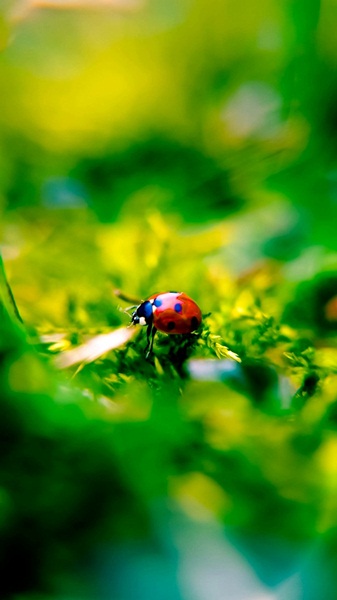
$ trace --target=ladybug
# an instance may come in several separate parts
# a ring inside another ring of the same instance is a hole
[[[154,336],[157,330],[169,334],[187,334],[192,332],[198,328],[202,320],[202,316],[200,308],[189,296],[182,292],[171,292],[167,292],[154,294],[145,301],[140,304],[133,313],[131,319],[131,324],[136,325],[147,325],[147,335],[146,358],[152,353]]]

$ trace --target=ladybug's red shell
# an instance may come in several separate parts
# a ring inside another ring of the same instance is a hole
[[[160,331],[169,334],[185,334],[190,333],[198,328],[202,320],[202,316],[201,311],[197,304],[188,296],[182,292],[166,292],[152,295],[147,299],[152,303],[153,319],[153,326]]]

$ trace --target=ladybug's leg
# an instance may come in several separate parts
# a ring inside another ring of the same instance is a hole
[[[150,323],[147,328],[147,342],[145,358],[148,359],[151,354],[153,350],[153,345],[154,337],[156,333],[157,329]]]

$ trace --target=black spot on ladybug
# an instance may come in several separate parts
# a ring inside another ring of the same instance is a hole
[[[192,331],[198,328],[199,324],[199,321],[197,317],[195,316],[194,315],[191,319],[191,323]]]
[[[153,303],[156,307],[160,307],[162,305],[162,301],[158,298],[156,298]]]
[[[175,312],[179,313],[182,312],[182,305],[180,303],[176,303],[174,307]]]
[[[169,321],[167,325],[168,330],[171,331],[175,328],[175,323],[173,321]]]

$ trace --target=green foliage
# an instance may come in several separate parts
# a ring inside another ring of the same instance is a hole
[[[215,1],[124,3],[107,11],[63,10],[51,0],[48,11],[29,0],[0,7],[1,81],[5,87],[0,110],[0,192],[2,255],[0,267],[0,436],[2,455],[0,474],[0,597],[18,599],[103,600],[213,599],[210,581],[220,590],[228,580],[233,600],[255,595],[300,600],[334,600],[336,584],[334,565],[337,547],[337,347],[336,164],[335,148],[336,110],[334,2],[268,1],[256,4]],[[184,336],[156,334],[153,354],[145,360],[146,328],[130,328],[129,304],[137,304],[155,292],[183,290],[200,305],[204,318],[198,330]]]

